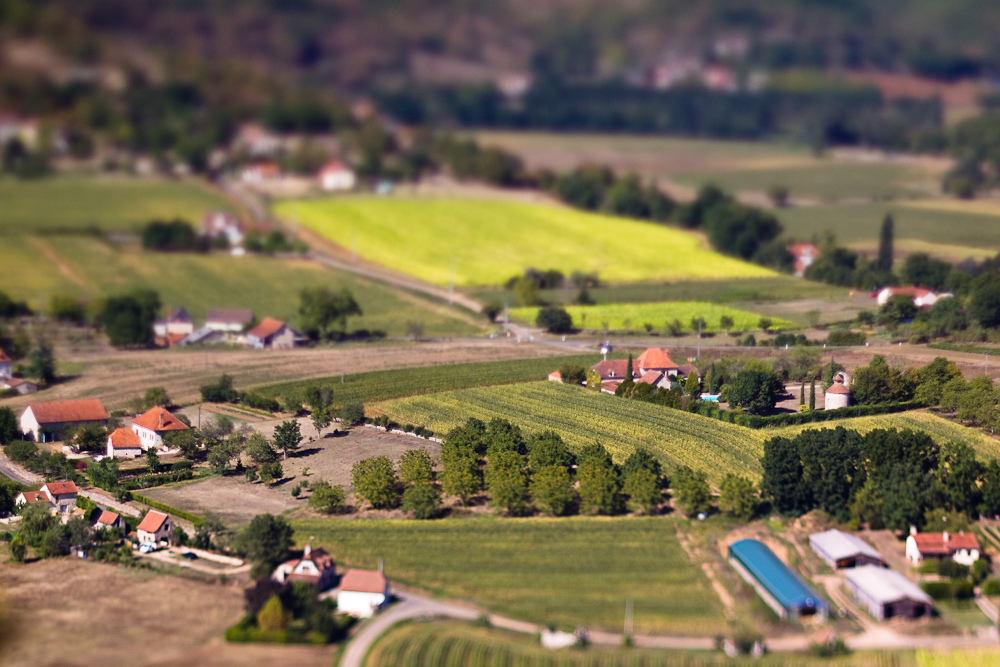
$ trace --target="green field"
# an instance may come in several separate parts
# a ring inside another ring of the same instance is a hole
[[[472,519],[428,521],[366,520],[339,521],[321,520],[293,521],[297,543],[325,547],[339,564],[374,569],[382,558],[388,579],[415,586],[446,597],[469,600],[497,613],[572,629],[581,624],[593,628],[617,629],[621,626],[626,599],[633,598],[635,631],[705,635],[725,631],[726,623],[718,597],[678,543],[675,520],[661,517],[624,518],[510,519],[483,517]]]
[[[568,208],[500,201],[417,199],[335,198],[278,204],[275,211],[284,218],[295,220],[367,259],[443,286],[453,277],[457,285],[497,285],[531,267],[560,270],[567,275],[576,270],[599,273],[601,279],[611,282],[759,277],[775,276],[772,271],[704,249],[699,237],[671,227],[577,211]]]
[[[711,667],[719,666],[746,667],[936,667],[984,667],[995,663],[982,661],[963,661],[965,653],[955,661],[945,662],[936,654],[920,653],[929,657],[927,661],[920,660],[911,652],[882,653],[862,652],[836,658],[815,658],[800,654],[770,653],[761,658],[729,658],[720,652],[690,652],[592,646],[582,649],[569,649],[556,652],[540,647],[537,637],[490,629],[455,622],[437,621],[429,623],[414,623],[398,626],[383,636],[372,648],[365,663],[367,667],[536,667]],[[995,651],[981,651],[981,657],[997,660]]]
[[[640,330],[651,327],[652,332],[665,330],[668,323],[679,320],[686,330],[690,330],[692,320],[700,317],[705,320],[704,332],[721,332],[720,321],[721,316],[730,316],[734,322],[733,331],[759,330],[761,315],[705,302],[665,302],[661,303],[640,303],[606,304],[590,306],[564,306],[572,318],[574,328],[595,330],[608,329],[617,331],[630,330]],[[540,308],[514,308],[509,312],[515,318],[532,323],[536,320]],[[785,320],[773,320],[773,327],[780,328],[797,327],[795,323]]]
[[[111,176],[99,178],[59,177],[28,181],[0,179],[0,235],[28,233],[46,230],[97,228],[105,230],[136,230],[152,219],[168,219],[179,217],[198,225],[205,213],[215,210],[231,210],[232,206],[222,196],[212,193],[207,187],[189,182]]]
[[[908,428],[926,431],[940,444],[959,442],[967,444],[983,458],[1000,457],[1000,444],[981,431],[964,427],[926,412],[914,412],[839,420],[816,424],[755,430],[681,411],[549,382],[470,389],[394,400],[373,406],[403,423],[421,424],[437,432],[446,432],[471,417],[487,420],[498,417],[510,420],[529,433],[552,429],[561,435],[571,449],[576,451],[596,441],[604,445],[619,464],[637,447],[645,447],[660,458],[669,470],[683,464],[704,470],[716,485],[730,472],[759,479],[762,472],[760,465],[764,441],[777,435],[791,435],[810,428],[832,428],[839,426],[865,432],[878,428]]]
[[[598,354],[501,361],[444,365],[346,375],[343,385],[339,376],[257,387],[257,392],[266,396],[279,397],[304,403],[306,392],[310,387],[330,387],[333,391],[333,403],[340,405],[355,401],[370,402],[408,396],[466,388],[543,380],[550,373],[565,364],[576,364],[588,367],[601,360]]]
[[[198,322],[210,308],[250,308],[258,317],[272,316],[294,322],[297,315],[299,290],[322,284],[336,290],[348,288],[361,305],[364,316],[349,319],[349,329],[383,330],[392,335],[404,334],[406,321],[423,321],[426,335],[468,335],[482,331],[481,322],[457,314],[445,306],[397,291],[378,283],[322,267],[312,262],[256,256],[233,257],[226,254],[174,254],[125,251],[94,236],[43,236],[34,240],[49,248],[79,282],[67,277],[33,245],[30,236],[3,237],[0,247],[0,261],[4,261],[4,275],[0,279],[0,289],[18,299],[26,299],[36,307],[45,307],[51,294],[62,293],[87,298],[124,293],[137,288],[149,288],[158,291],[165,306],[184,306]]]

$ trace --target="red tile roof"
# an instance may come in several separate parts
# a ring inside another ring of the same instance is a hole
[[[46,484],[41,487],[42,492],[47,490],[50,495],[76,494],[78,490],[74,482],[70,481],[63,481],[61,482],[51,482]]]
[[[12,360],[4,353],[2,349],[0,349],[0,362],[11,362]]]
[[[944,533],[918,533],[913,536],[920,553],[926,555],[949,555],[959,550],[964,549],[970,550],[974,549],[979,550],[980,548],[977,537],[971,533],[948,534],[948,541],[944,540]]]
[[[141,442],[138,435],[133,430],[125,428],[118,428],[109,435],[112,447],[116,449],[136,449],[141,448]]]
[[[641,378],[635,381],[638,383],[644,383],[652,385],[656,385],[660,380],[663,374],[661,371],[655,371],[651,370],[643,374]]]
[[[850,394],[850,389],[843,384],[839,383],[835,383],[828,389],[827,389],[825,393],[834,394]]]
[[[182,422],[176,417],[162,407],[156,406],[137,418],[133,420],[132,424],[157,432],[187,430],[189,427]]]
[[[927,289],[915,287],[889,287],[891,288],[886,288],[891,296],[902,295],[910,295],[916,297],[922,297],[932,293]]]
[[[361,592],[372,593],[384,593],[388,582],[381,572],[351,569],[343,577],[341,581],[341,591]]]
[[[39,425],[72,422],[99,421],[107,421],[108,415],[99,399],[86,399],[84,400],[77,400],[41,403],[35,403],[28,406]]]
[[[157,532],[168,518],[168,515],[154,510],[150,510],[137,527],[137,530],[145,531],[151,533]]]
[[[263,340],[279,332],[282,328],[286,326],[285,322],[270,317],[266,317],[262,322],[248,332],[247,336],[253,336]]]
[[[20,494],[24,497],[26,503],[44,502],[49,503],[48,497],[44,493],[40,492],[25,491]]]
[[[104,510],[96,522],[99,523],[109,525],[113,525],[120,518],[118,514],[107,510]]]
[[[627,360],[604,360],[590,368],[597,371],[602,379],[606,380],[610,378],[619,379],[624,379],[627,372]],[[638,365],[633,362],[633,378],[638,377]]]
[[[657,348],[649,348],[636,360],[635,367],[642,369],[648,369],[667,370],[676,369],[677,365],[670,359],[668,350]]]

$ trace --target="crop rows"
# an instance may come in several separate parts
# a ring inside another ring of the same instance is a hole
[[[701,318],[705,320],[704,332],[719,332],[721,317],[725,315],[733,318],[735,331],[758,330],[761,316],[750,312],[706,302],[692,301],[669,301],[671,302],[602,304],[590,306],[565,306],[572,318],[574,327],[582,329],[599,330],[606,328],[613,330],[642,330],[650,327],[655,331],[664,331],[669,323],[679,319],[685,330],[690,331],[692,319]],[[525,321],[535,322],[539,308],[515,308],[510,311],[512,316]],[[789,321],[772,318],[774,327],[793,327],[798,326]]]

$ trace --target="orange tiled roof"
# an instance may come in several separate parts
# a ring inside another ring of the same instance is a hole
[[[676,369],[677,365],[670,359],[668,350],[657,348],[648,348],[637,360],[635,366],[642,369],[654,369],[663,370]]]
[[[948,555],[962,549],[980,549],[978,539],[971,533],[948,534],[948,541],[944,540],[944,533],[919,533],[913,536],[920,553],[928,555]]]
[[[381,572],[351,569],[343,577],[341,583],[341,591],[363,592],[370,593],[384,593],[387,583],[386,579]]]
[[[189,428],[176,417],[162,407],[156,406],[134,420],[133,424],[152,430],[156,432],[186,430]]]
[[[46,484],[41,487],[42,490],[47,490],[49,494],[54,495],[71,494],[76,494],[78,490],[74,482],[70,481],[63,481],[61,482],[51,482]]]
[[[260,339],[265,339],[279,332],[286,324],[282,321],[267,316],[262,322],[248,332],[247,336],[253,336]]]
[[[635,381],[638,383],[644,383],[648,384],[653,385],[657,384],[660,380],[663,374],[661,371],[650,370],[643,374],[641,378]]]
[[[37,403],[28,405],[39,425],[56,423],[95,421],[106,421],[108,416],[100,400],[96,399],[87,399],[55,402]]]
[[[138,435],[133,430],[125,428],[119,428],[112,432],[109,437],[113,448],[118,449],[137,449],[141,448],[141,442]]]
[[[107,510],[104,510],[98,519],[97,522],[102,524],[111,525],[113,524],[120,518],[118,514]]]
[[[44,493],[40,492],[25,491],[20,494],[24,497],[26,503],[45,502],[49,502],[47,497]]]
[[[145,531],[151,533],[157,532],[168,518],[168,515],[154,510],[150,510],[137,527],[137,530]]]

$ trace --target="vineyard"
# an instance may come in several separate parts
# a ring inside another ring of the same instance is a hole
[[[403,423],[420,423],[437,432],[446,432],[471,417],[487,420],[498,417],[510,420],[529,433],[552,429],[559,433],[574,452],[595,441],[604,445],[619,464],[637,447],[644,447],[660,457],[669,470],[681,464],[704,470],[716,485],[729,473],[745,475],[757,480],[761,474],[760,460],[765,440],[778,435],[793,435],[810,428],[833,428],[840,426],[864,432],[879,428],[908,428],[927,432],[940,444],[959,442],[970,445],[983,459],[1000,457],[1000,444],[982,432],[959,425],[926,412],[913,412],[838,420],[815,424],[755,430],[652,404],[629,400],[550,382],[535,382],[511,386],[474,388],[389,401],[372,407]]]
[[[683,302],[635,303],[604,304],[591,306],[566,306],[565,308],[572,318],[574,327],[580,329],[600,330],[607,329],[619,331],[648,329],[652,331],[665,331],[674,320],[678,320],[686,331],[692,331],[692,319],[704,318],[703,332],[720,332],[720,318],[727,316],[733,319],[732,331],[760,330],[760,315],[737,309],[705,302]],[[540,308],[515,308],[510,310],[511,316],[524,321],[534,323]],[[775,319],[772,326],[781,328],[798,326],[786,320]]]
[[[478,386],[498,385],[541,380],[554,370],[566,364],[575,364],[588,367],[600,361],[600,355],[590,354],[492,362],[483,362],[423,367],[345,375],[343,385],[339,376],[263,386],[255,390],[259,395],[304,403],[307,391],[312,387],[331,387],[334,404],[341,405],[355,401],[369,402]]]
[[[366,667],[696,667],[712,667],[724,665],[731,667],[847,667],[925,667],[925,663],[917,660],[912,652],[889,653],[858,653],[838,658],[814,658],[800,654],[768,654],[761,658],[729,659],[721,653],[643,650],[634,648],[626,650],[594,647],[564,650],[558,653],[540,648],[537,639],[456,623],[436,622],[411,624],[398,627],[387,634],[373,647],[367,659]],[[942,665],[966,665],[962,662],[927,662],[926,667]],[[986,662],[968,662],[968,667],[986,666]]]
[[[363,520],[342,521],[316,520],[292,521],[299,545],[312,538],[312,545],[325,547],[340,565],[374,569],[381,558],[391,581],[415,586],[449,598],[468,600],[492,611],[520,619],[572,629],[580,624],[593,628],[620,629],[626,598],[634,599],[635,632],[704,635],[727,631],[720,603],[700,569],[693,564],[677,540],[677,520],[663,517],[580,517],[556,519],[483,517],[471,519],[427,521]]]

